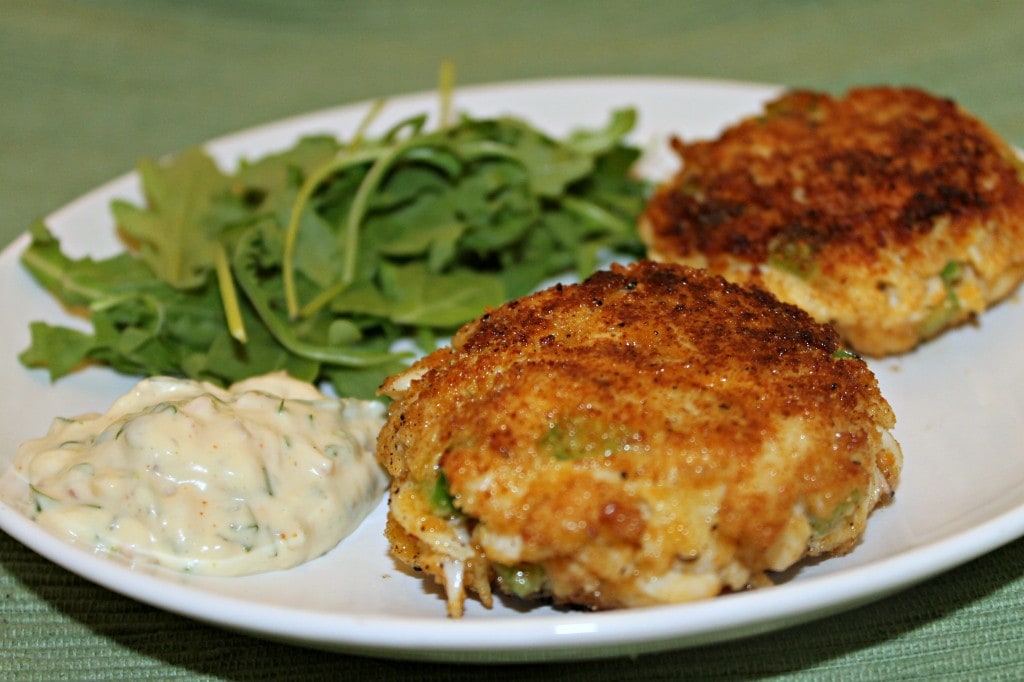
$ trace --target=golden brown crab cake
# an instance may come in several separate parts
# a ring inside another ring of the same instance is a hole
[[[576,285],[557,286],[501,306],[459,330],[452,343],[386,381],[381,390],[394,399],[378,442],[378,458],[392,477],[387,533],[397,559],[434,577],[446,590],[450,615],[460,616],[467,590],[490,606],[492,586],[519,596],[602,609],[687,601],[767,583],[766,571],[783,571],[805,556],[848,551],[858,540],[870,511],[894,491],[903,459],[891,432],[895,418],[864,361],[841,349],[836,332],[764,291],[683,266],[644,261],[628,267],[614,266]]]
[[[791,92],[768,104],[761,115],[743,120],[712,141],[671,142],[682,162],[681,170],[654,194],[639,224],[651,258],[707,268],[734,281],[756,283],[811,313],[819,321],[832,323],[848,345],[863,354],[879,356],[907,351],[946,329],[969,320],[1013,291],[1024,276],[1024,185],[1021,162],[1012,149],[983,124],[952,101],[910,88],[875,87],[852,90],[842,98],[805,91]]]

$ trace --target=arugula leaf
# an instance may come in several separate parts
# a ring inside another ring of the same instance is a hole
[[[40,322],[30,323],[31,345],[19,355],[19,359],[26,367],[49,368],[51,379],[55,380],[68,374],[85,362],[95,344],[91,335],[65,327],[56,327]]]
[[[630,173],[639,151],[623,141],[635,123],[635,111],[621,110],[601,130],[576,132],[559,141],[515,118],[474,119],[464,116],[430,132],[425,114],[406,118],[378,137],[366,136],[364,125],[348,143],[324,135],[301,138],[292,148],[243,163],[226,174],[199,148],[160,161],[144,160],[138,165],[146,203],[114,202],[111,208],[127,250],[108,259],[68,258],[44,223],[35,224],[21,262],[37,281],[68,307],[82,312],[92,324],[92,333],[33,322],[32,343],[19,357],[26,366],[48,369],[54,381],[86,363],[101,363],[123,373],[183,375],[225,384],[280,368],[299,378],[331,384],[338,395],[372,398],[382,379],[406,366],[409,354],[392,351],[398,340],[409,339],[425,351],[488,308],[529,292],[550,277],[563,274],[588,275],[608,251],[634,256],[642,252],[634,226],[650,187]]]
[[[65,256],[61,251],[59,241],[42,222],[36,221],[29,230],[31,241],[30,246],[21,257],[22,264],[38,282],[52,293],[66,306],[72,308],[88,307],[105,299],[118,297],[128,293],[160,286],[160,282],[142,262],[125,253],[100,261],[87,257],[75,261]]]
[[[614,112],[608,124],[604,129],[594,130],[578,130],[573,132],[566,141],[566,145],[581,153],[593,155],[603,155],[621,148],[620,143],[623,137],[633,129],[636,123],[637,115],[635,109],[621,109]]]
[[[593,168],[593,158],[569,146],[556,144],[553,140],[531,130],[528,126],[517,121],[509,121],[510,125],[516,126],[520,132],[516,144],[517,157],[526,171],[532,191],[541,197],[548,198],[559,197],[563,192],[565,187],[587,175]]]
[[[254,197],[272,196],[277,192],[288,189],[293,183],[292,173],[297,172],[307,174],[335,156],[340,150],[339,142],[333,137],[326,135],[304,136],[293,147],[278,153],[272,154],[252,162],[243,160],[232,178],[232,185],[245,188],[249,192],[258,192]]]
[[[208,232],[203,217],[215,196],[228,188],[228,181],[209,156],[199,149],[191,149],[170,161],[158,162],[148,159],[141,160],[138,169],[149,206],[141,208],[124,201],[113,201],[112,211],[121,230],[138,244],[138,253],[159,278],[176,287],[185,288],[200,285],[215,262],[212,237]]]
[[[208,284],[190,291],[180,290],[157,278],[141,260],[122,254],[98,261],[87,258],[72,261],[62,254],[57,240],[44,228],[32,230],[32,241],[21,260],[32,274],[66,306],[84,309],[94,329],[92,335],[34,322],[32,326],[32,345],[19,356],[24,365],[49,369],[52,380],[56,380],[87,360],[108,364],[119,371],[134,374],[181,374],[185,357],[194,352],[206,352],[217,334],[230,335],[224,322],[217,288]]]
[[[445,274],[431,273],[423,263],[414,262],[406,265],[389,265],[381,270],[381,285],[392,312],[390,316],[393,321],[402,325],[450,329],[467,321],[467,313],[471,319],[489,307],[500,305],[505,299],[505,289],[500,281],[489,275],[466,271],[456,271]]]

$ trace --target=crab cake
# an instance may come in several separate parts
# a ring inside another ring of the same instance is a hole
[[[654,194],[639,224],[651,258],[705,267],[734,281],[755,283],[808,311],[819,321],[832,323],[847,344],[862,354],[879,356],[904,352],[947,329],[970,320],[1014,290],[1024,276],[1024,183],[1020,159],[990,129],[952,102],[915,89],[880,87],[852,90],[843,98],[805,91],[792,92],[768,104],[761,115],[741,121],[712,141],[671,142],[682,162],[681,170]]]
[[[734,284],[700,269],[645,261],[597,273],[581,284],[551,288],[498,307],[458,331],[450,348],[438,350],[384,383],[381,390],[394,399],[378,442],[378,458],[392,478],[386,535],[398,560],[435,578],[446,589],[449,615],[460,616],[467,590],[490,606],[493,587],[514,595],[598,609],[681,602],[768,583],[767,572],[784,570],[806,556],[846,552],[858,541],[871,510],[892,495],[902,463],[901,450],[891,434],[895,419],[865,362],[841,348],[835,331],[761,289]]]

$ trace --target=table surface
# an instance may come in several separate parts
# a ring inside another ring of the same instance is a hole
[[[133,166],[140,157],[172,152],[216,136],[290,115],[373,97],[432,88],[442,59],[454,60],[462,84],[561,76],[610,75],[692,76],[776,83],[838,91],[857,84],[913,84],[956,99],[1016,145],[1024,147],[1024,2],[733,1],[716,3],[560,1],[427,2],[134,0],[115,1],[0,0],[0,244],[8,244],[35,219]],[[1024,541],[1018,541],[902,593],[840,615],[750,639],[630,659],[521,667],[456,666],[389,661],[312,651],[225,632],[133,602],[59,569],[0,532],[0,679],[320,679],[351,673],[354,679],[573,679],[604,680],[812,678],[851,679],[1017,678],[1024,674]],[[17,418],[8,401],[3,418]]]

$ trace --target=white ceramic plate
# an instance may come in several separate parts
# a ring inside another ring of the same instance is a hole
[[[358,531],[325,556],[298,569],[244,579],[195,579],[126,565],[67,545],[42,531],[22,513],[25,490],[9,475],[0,484],[0,528],[48,559],[94,582],[148,604],[231,629],[314,647],[405,658],[485,661],[568,660],[678,648],[763,632],[830,614],[885,595],[978,556],[1024,534],[1024,421],[1018,417],[1024,396],[1024,362],[1018,348],[1024,332],[1024,309],[1013,300],[984,315],[980,326],[958,330],[904,358],[872,364],[899,421],[896,433],[906,454],[903,479],[894,504],[873,514],[863,543],[847,556],[807,565],[776,587],[684,605],[597,613],[563,612],[544,607],[523,611],[499,602],[490,612],[471,600],[463,620],[447,620],[442,595],[428,583],[394,565],[382,535],[386,509],[383,502]],[[675,165],[664,144],[673,131],[688,138],[709,136],[779,92],[776,87],[690,80],[629,78],[526,82],[461,89],[456,107],[480,115],[515,113],[558,135],[579,126],[601,126],[613,108],[635,105],[641,114],[635,142],[650,151],[642,168],[654,177],[664,177]],[[21,441],[44,434],[52,417],[104,409],[136,380],[95,368],[50,385],[44,372],[24,370],[15,357],[27,345],[30,320],[70,321],[57,305],[23,271],[16,260],[28,241],[23,236],[0,255],[0,310],[5,311],[4,333],[0,338],[0,383],[7,398],[0,439],[0,469],[6,469]],[[208,148],[226,166],[290,146],[300,134],[327,132],[348,138],[369,106],[358,104],[283,121],[212,142]],[[137,179],[131,174],[109,183],[52,215],[48,221],[72,252],[105,255],[117,249],[108,207],[114,196],[139,201]],[[407,115],[437,109],[434,92],[393,99],[379,122],[382,127]]]

